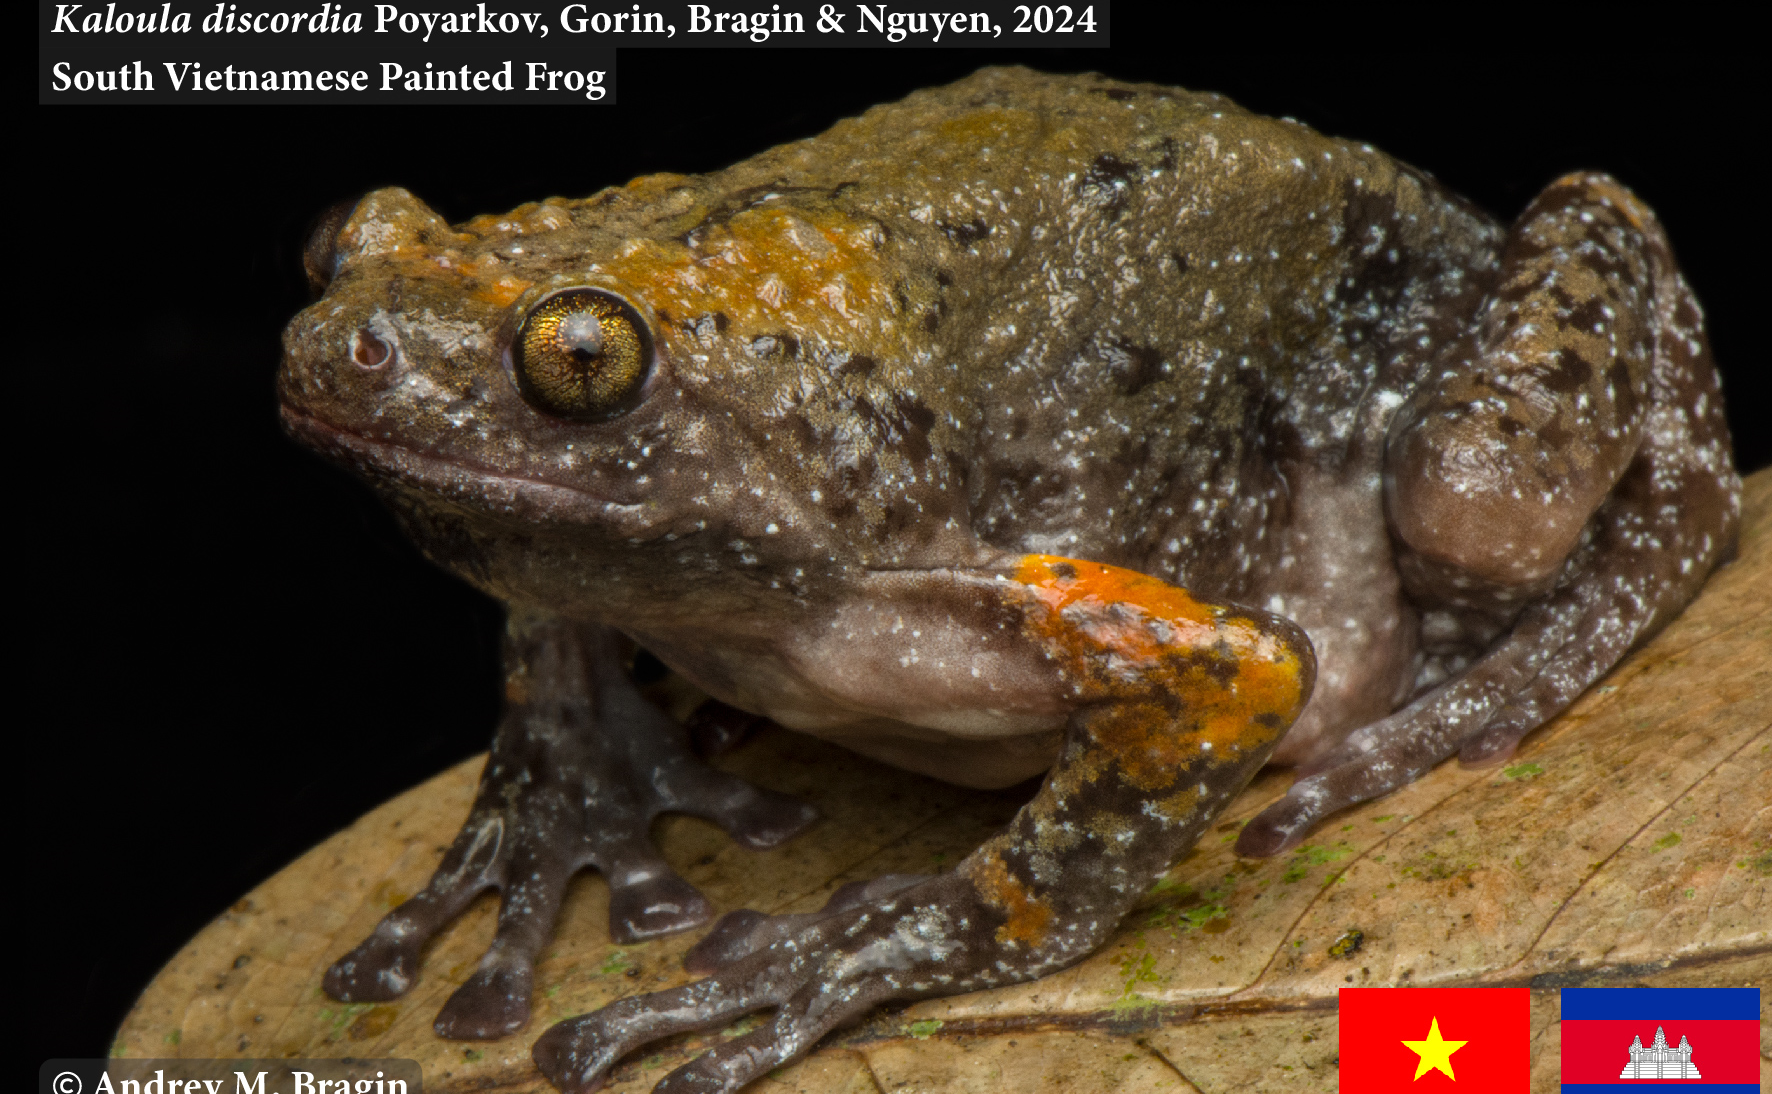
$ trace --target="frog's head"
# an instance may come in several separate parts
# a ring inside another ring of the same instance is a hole
[[[288,326],[279,387],[285,424],[296,437],[370,478],[395,498],[524,535],[555,531],[620,552],[658,544],[697,566],[726,553],[744,565],[815,559],[899,566],[960,550],[965,541],[964,495],[941,444],[958,422],[949,396],[918,391],[914,378],[931,359],[939,275],[915,276],[880,224],[842,212],[832,194],[710,193],[707,180],[654,175],[581,201],[552,200],[453,227],[403,189],[379,190],[325,217],[308,247],[305,264],[323,296]]]

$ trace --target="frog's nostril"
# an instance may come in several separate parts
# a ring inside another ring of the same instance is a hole
[[[353,340],[352,358],[356,364],[367,370],[376,370],[382,368],[391,356],[391,350],[388,344],[366,329],[358,331]]]

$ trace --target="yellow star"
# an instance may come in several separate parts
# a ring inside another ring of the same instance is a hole
[[[1450,1061],[1451,1055],[1469,1042],[1444,1040],[1438,1028],[1437,1017],[1431,1019],[1430,1029],[1427,1039],[1418,1041],[1405,1040],[1401,1042],[1420,1057],[1414,1077],[1416,1081],[1431,1070],[1441,1070],[1447,1077],[1456,1081]]]

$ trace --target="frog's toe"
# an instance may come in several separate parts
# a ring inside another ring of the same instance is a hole
[[[1557,650],[1529,684],[1513,695],[1495,716],[1459,744],[1460,764],[1473,768],[1496,766],[1511,758],[1526,735],[1568,707],[1626,653],[1636,632],[1611,626],[1612,618],[1603,612],[1588,611],[1573,627]]]
[[[684,958],[684,968],[692,973],[707,974],[795,935],[806,928],[837,914],[887,896],[928,879],[925,875],[890,874],[867,881],[850,883],[838,888],[819,912],[771,916],[748,909],[731,912],[721,918],[712,930]]]
[[[453,874],[441,868],[429,887],[387,914],[369,937],[327,969],[322,987],[330,997],[343,1002],[382,1002],[398,998],[411,988],[420,967],[422,947],[441,927],[455,917],[485,885],[476,879],[462,877],[472,871],[458,868]],[[460,865],[468,856],[459,853],[465,842],[460,836],[445,863]]]
[[[1381,794],[1394,787],[1380,784],[1379,774],[1362,762],[1355,762],[1301,779],[1280,799],[1262,811],[1240,830],[1235,847],[1237,854],[1252,857],[1266,857],[1281,853],[1298,845],[1323,818],[1358,801]]]
[[[713,919],[713,907],[702,894],[659,859],[653,859],[639,866],[608,871],[611,887],[609,914],[611,939],[620,944],[629,944],[702,925]]]
[[[782,795],[761,790],[739,783],[745,792],[734,805],[712,817],[735,841],[752,850],[764,850],[778,846],[802,832],[818,819],[819,814],[813,806]]]
[[[378,931],[328,968],[323,980],[323,988],[329,996],[342,1002],[382,1002],[396,999],[411,987],[419,962],[420,943],[416,940],[403,941],[386,938]]]
[[[519,846],[506,867],[497,931],[473,976],[452,994],[433,1024],[441,1037],[460,1040],[496,1039],[514,1033],[528,1021],[535,955],[547,940],[572,871],[569,860],[554,852],[531,846]]]
[[[1243,827],[1236,844],[1237,853],[1262,858],[1297,846],[1321,820],[1336,812],[1410,784],[1457,751],[1531,671],[1533,643],[1517,634],[1459,677],[1393,714],[1354,731],[1345,741],[1302,768],[1297,782],[1278,800]]]
[[[556,1024],[538,1039],[531,1052],[537,1068],[565,1094],[588,1094],[602,1087],[615,1063],[625,1054],[650,1042],[679,1033],[716,1027],[777,1001],[780,997],[768,994],[762,977],[749,982],[710,978],[677,988],[619,1000],[594,1012]]]
[[[782,920],[806,921],[811,916],[771,916],[749,909],[740,909],[723,915],[713,927],[685,956],[683,962],[685,970],[695,975],[705,975],[755,951],[781,935],[769,929],[770,924]]]
[[[819,818],[815,808],[788,796],[760,789],[732,775],[698,763],[686,763],[661,773],[661,800],[665,808],[688,813],[716,823],[743,846],[755,850],[770,849],[799,834]]]
[[[813,982],[802,987],[782,1004],[773,1018],[756,1030],[729,1040],[671,1073],[654,1087],[654,1094],[733,1094],[767,1073],[810,1050],[827,1032],[850,1024],[893,993],[886,981],[871,978],[830,983]]]
[[[488,1040],[501,1038],[517,1031],[527,1022],[530,1012],[530,997],[533,986],[533,968],[526,962],[490,966],[484,965],[451,996],[433,1023],[433,1029],[442,1038],[454,1040]]]

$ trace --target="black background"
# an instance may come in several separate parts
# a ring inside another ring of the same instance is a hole
[[[710,170],[917,88],[1009,61],[1222,91],[1247,106],[1369,142],[1432,173],[1504,218],[1560,172],[1593,166],[1614,172],[1658,209],[1708,314],[1744,469],[1772,461],[1763,421],[1771,402],[1755,324],[1765,311],[1762,86],[1734,49],[1751,38],[1742,26],[1671,26],[1485,8],[1481,23],[1423,22],[1420,14],[1310,16],[1266,6],[1236,21],[1116,4],[1113,50],[1072,52],[622,50],[618,107],[474,108],[36,108],[12,173],[34,193],[13,200],[35,243],[9,254],[27,290],[11,321],[33,341],[8,418],[15,629],[30,651],[15,660],[12,782],[25,787],[13,832],[28,854],[10,889],[28,919],[8,932],[26,953],[19,1000],[33,1057],[101,1055],[134,995],[189,936],[255,884],[376,803],[484,747],[497,709],[496,606],[422,562],[363,488],[279,435],[272,390],[282,324],[308,300],[298,257],[308,219],[331,202],[383,184],[404,184],[453,221],[553,194],[581,195],[651,170]]]

